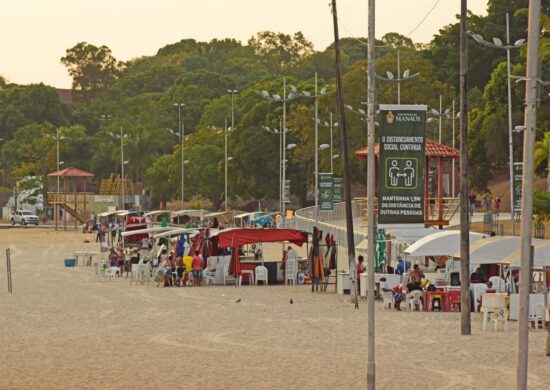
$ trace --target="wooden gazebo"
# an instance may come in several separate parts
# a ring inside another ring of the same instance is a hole
[[[448,225],[450,220],[457,210],[459,206],[459,200],[454,192],[456,187],[452,182],[453,178],[456,182],[458,175],[452,174],[452,168],[449,170],[451,178],[448,191],[444,191],[443,175],[445,170],[444,165],[444,160],[457,160],[460,156],[458,150],[436,142],[426,138],[425,151],[425,211],[425,225]],[[378,166],[379,144],[375,144],[375,175],[375,183],[378,184]],[[355,152],[357,158],[361,160],[366,159],[368,155],[368,149],[365,147]],[[430,187],[432,174],[437,173],[437,187],[435,192]]]
[[[75,229],[78,222],[85,223],[88,217],[87,209],[87,197],[94,194],[86,192],[87,179],[96,175],[73,167],[69,167],[59,171],[48,174],[48,177],[54,177],[58,180],[63,177],[63,182],[62,193],[58,181],[57,192],[48,192],[48,203],[55,206],[55,214],[56,230],[58,226],[60,208],[64,210],[64,227],[66,230],[67,222],[67,213],[71,215],[75,222]],[[83,185],[83,191],[79,193],[79,183]],[[68,187],[67,178],[72,178],[70,185]]]

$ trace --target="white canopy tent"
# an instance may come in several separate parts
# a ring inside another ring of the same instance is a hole
[[[495,236],[493,237],[488,237],[475,241],[470,247],[470,264],[475,264],[479,265],[484,264],[500,264],[502,260],[511,253],[519,250],[520,246],[521,238],[513,236]],[[452,256],[456,258],[460,258],[460,251],[456,251]]]
[[[141,234],[148,234],[152,235],[154,233],[163,232],[171,230],[173,228],[167,227],[151,227],[153,228],[148,228],[129,231],[126,231],[121,234],[123,238],[124,237]]]
[[[399,228],[389,228],[385,229],[386,233],[391,235],[390,236],[394,239],[398,241],[404,241],[415,242],[420,239],[429,235],[439,232],[440,231],[433,228],[417,228],[401,227]]]
[[[421,257],[428,256],[449,256],[460,250],[460,230],[447,230],[434,233],[424,237],[417,241],[406,249],[404,252],[411,256]],[[479,233],[469,232],[470,243],[475,242],[487,236]]]
[[[534,261],[533,263],[534,267],[550,267],[550,240],[541,240],[534,243]],[[521,256],[521,250],[517,250],[503,259],[501,263],[503,264],[507,264],[511,267],[516,268],[520,266]]]

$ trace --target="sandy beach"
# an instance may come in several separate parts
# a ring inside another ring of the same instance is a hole
[[[333,293],[312,293],[309,286],[208,287],[194,288],[158,288],[154,285],[130,285],[129,279],[120,279],[115,282],[94,281],[93,267],[64,268],[63,259],[71,257],[74,250],[98,250],[91,235],[42,229],[0,229],[0,389],[301,389],[366,389],[366,302],[361,302],[360,310],[355,310],[347,298]],[[481,332],[479,314],[472,314],[472,336],[460,336],[460,313],[414,313],[383,310],[381,302],[376,302],[376,352],[377,384],[380,389],[515,389],[517,323],[511,321],[508,332]],[[545,356],[546,331],[531,331],[529,350],[529,389],[550,389],[549,358]],[[6,286],[5,250],[11,247],[14,294],[8,295]],[[271,247],[266,244],[264,251],[280,252],[280,245]]]

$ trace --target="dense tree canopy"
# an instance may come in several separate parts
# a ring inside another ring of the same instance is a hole
[[[185,197],[208,200],[215,208],[221,207],[224,197],[224,141],[222,129],[234,113],[236,129],[228,133],[228,153],[232,158],[228,165],[230,203],[238,197],[243,200],[276,199],[279,195],[279,136],[265,131],[263,126],[281,130],[282,103],[265,100],[257,92],[264,90],[283,97],[283,78],[300,91],[314,92],[314,76],[317,72],[319,88],[327,86],[327,94],[318,98],[320,119],[327,122],[332,112],[334,122],[338,122],[334,75],[334,46],[316,52],[308,39],[300,31],[292,35],[265,31],[252,36],[246,45],[230,38],[201,43],[189,38],[160,48],[156,55],[136,58],[122,66],[106,46],[96,46],[82,42],[69,49],[62,59],[73,79],[74,93],[81,99],[75,107],[68,107],[61,102],[55,89],[42,85],[18,86],[0,78],[0,138],[4,138],[0,155],[2,170],[8,175],[44,177],[45,172],[55,169],[55,143],[51,137],[58,128],[63,137],[60,147],[61,158],[66,164],[93,171],[99,180],[121,170],[120,139],[110,135],[124,133],[124,159],[130,161],[124,171],[132,180],[142,182],[155,204],[179,198],[181,185],[181,141],[167,129],[177,133],[180,124],[185,134]],[[483,190],[492,174],[507,169],[508,148],[506,52],[485,47],[470,39],[469,146],[472,185]],[[439,100],[442,95],[444,111],[457,101],[459,23],[443,26],[429,44],[419,45],[404,35],[389,33],[377,40],[376,73],[383,76],[389,71],[397,75],[397,53],[399,49],[401,74],[407,69],[420,75],[401,83],[401,102],[405,104],[425,104],[439,110]],[[287,104],[287,142],[298,145],[287,154],[287,172],[295,202],[304,205],[312,202],[314,179],[314,145],[313,98],[298,98]],[[488,16],[469,15],[469,28],[491,41],[492,37],[505,38],[505,13],[510,13],[511,41],[526,37],[526,0],[490,0]],[[343,38],[341,44],[345,102],[358,110],[366,100],[366,38]],[[550,87],[541,87],[538,120],[536,161],[538,174],[546,174],[550,135]],[[349,152],[366,145],[365,117],[347,110]],[[542,79],[550,80],[550,17],[543,14],[540,51]],[[513,126],[523,123],[524,84],[514,82],[512,88]],[[395,82],[377,81],[378,103],[397,103],[397,86]],[[365,165],[350,155],[351,178],[355,184],[365,183]],[[525,48],[512,52],[512,74],[525,74]],[[452,118],[443,118],[442,142],[452,144]],[[330,157],[325,149],[320,154],[320,171],[330,169]],[[319,127],[319,143],[330,143],[330,133],[327,128]],[[337,127],[333,133],[334,154],[340,154],[340,135]],[[437,138],[437,120],[427,124],[428,138]],[[514,150],[517,157],[521,152],[521,135],[515,135]],[[341,175],[341,159],[334,159],[335,174]],[[176,104],[182,104],[179,117]],[[543,7],[548,7],[549,0],[543,0]],[[233,101],[228,90],[235,90]]]

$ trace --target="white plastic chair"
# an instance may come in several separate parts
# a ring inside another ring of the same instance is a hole
[[[118,267],[110,267],[105,271],[105,275],[106,279],[110,281],[112,280],[116,280],[120,271],[120,268]]]
[[[488,321],[494,323],[494,331],[496,332],[498,329],[498,325],[500,321],[504,321],[504,331],[507,331],[507,316],[505,298],[505,294],[500,294],[483,294],[482,298],[482,302],[481,311],[483,313],[482,318],[482,330],[485,331],[487,326]]]
[[[229,275],[229,262],[225,262],[223,270],[224,270],[223,277],[223,281],[225,286],[228,279],[231,280],[235,281],[235,277],[234,279],[233,275]]]
[[[479,313],[479,307],[478,303],[481,299],[481,295],[486,293],[487,289],[487,285],[485,284],[475,284],[473,287],[474,310],[474,311]]]
[[[106,268],[106,264],[104,260],[102,260],[96,265],[95,272],[95,280],[105,280],[105,279],[106,273],[105,275]]]
[[[292,282],[295,286],[296,282],[298,270],[297,267],[297,261],[295,260],[287,260],[286,263],[285,267],[286,271],[285,284],[291,284],[288,282]]]
[[[215,270],[211,271],[209,268],[205,268],[207,269],[203,270],[203,280],[205,281],[206,285],[210,285],[215,284]]]
[[[489,282],[491,282],[496,292],[505,292],[505,281],[501,278],[498,276],[494,276],[489,278]]]
[[[392,292],[390,291],[383,291],[381,295],[383,300],[384,309],[388,308],[390,310],[394,303],[394,297]]]
[[[414,290],[416,291],[413,291],[407,295],[407,301],[409,308],[410,311],[415,311],[416,307],[418,307],[418,311],[423,311],[423,307],[422,296],[423,296],[422,291],[418,290]]]
[[[151,273],[150,262],[149,262],[145,264],[139,264],[139,279],[142,284],[146,283],[150,285],[151,279]]]
[[[255,270],[256,279],[256,283],[257,285],[260,281],[264,281],[265,286],[269,285],[268,284],[268,271],[266,267],[264,266],[257,266]]]
[[[539,302],[533,305],[533,312],[532,314],[530,313],[528,318],[529,322],[533,327],[533,328],[538,329],[540,323],[541,329],[545,329],[545,310],[546,312],[545,306],[543,302]]]
[[[153,282],[157,282],[157,287],[159,287],[160,283],[162,283],[164,280],[164,275],[165,271],[164,267],[160,266],[157,269],[153,278]]]
[[[130,282],[131,284],[135,283],[139,280],[140,274],[140,264],[132,264],[131,267],[131,275]]]

